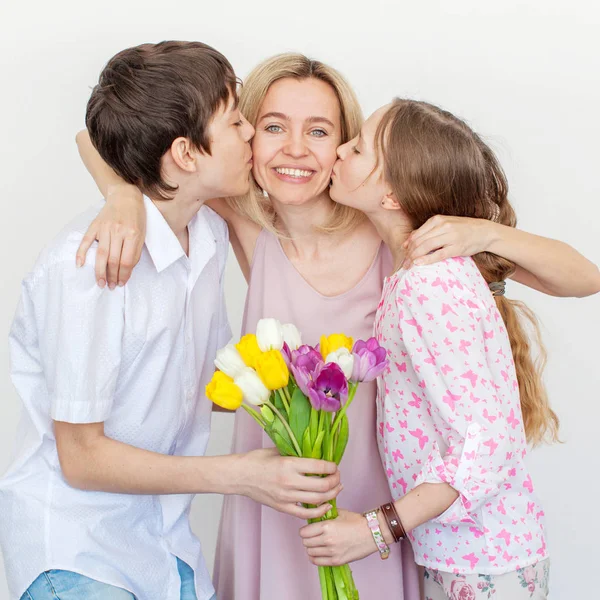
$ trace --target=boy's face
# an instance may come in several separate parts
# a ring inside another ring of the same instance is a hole
[[[198,163],[200,180],[207,197],[216,198],[232,196],[240,196],[248,192],[250,183],[250,172],[252,168],[252,153],[250,142],[254,134],[254,128],[241,114],[237,105],[237,96],[230,98],[227,105],[223,104],[210,121],[208,132],[211,154],[203,153],[198,156]]]

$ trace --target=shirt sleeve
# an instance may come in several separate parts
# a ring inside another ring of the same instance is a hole
[[[229,251],[229,231],[226,222],[220,217],[215,214],[215,218],[219,220],[217,225],[219,233],[217,240],[217,249],[219,264],[219,284],[220,288],[219,309],[219,319],[218,348],[222,348],[230,342],[232,338],[232,332],[229,321],[225,297],[225,278],[226,268]]]
[[[486,348],[486,323],[489,330],[492,307],[476,295],[471,286],[462,283],[452,270],[452,262],[445,261],[437,265],[411,270],[397,289],[397,300],[400,311],[400,328],[407,351],[418,380],[414,382],[413,399],[423,398],[426,412],[433,421],[434,429],[444,441],[445,448],[440,448],[436,441],[414,484],[425,483],[448,483],[460,493],[459,498],[441,515],[432,521],[442,523],[475,522],[474,513],[492,497],[498,494],[508,474],[505,457],[510,445],[506,420],[499,416],[501,403]]]
[[[95,255],[94,251],[88,257],[85,266],[77,268],[74,261],[64,261],[49,265],[44,272],[38,275],[29,287],[31,301],[35,314],[41,362],[50,399],[50,415],[53,420],[75,423],[104,422],[111,413],[120,365],[124,327],[124,307],[125,287],[118,287],[114,290],[102,289],[96,284],[94,271]]]

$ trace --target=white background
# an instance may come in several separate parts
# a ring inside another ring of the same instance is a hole
[[[600,260],[600,186],[598,179],[600,124],[600,7],[594,2],[545,0],[536,2],[459,0],[408,2],[306,0],[298,4],[261,0],[138,2],[132,0],[26,2],[0,1],[0,202],[0,249],[2,260],[0,319],[0,473],[8,466],[20,405],[8,376],[7,334],[19,294],[19,283],[44,244],[74,215],[99,198],[78,157],[73,136],[83,126],[86,101],[104,63],[120,49],[143,42],[170,39],[202,40],[225,52],[242,78],[261,59],[285,50],[298,50],[338,67],[354,84],[366,114],[398,94],[432,101],[466,118],[492,143],[506,168],[521,228],[567,241],[599,264]],[[535,450],[529,463],[548,518],[552,566],[552,600],[592,599],[600,597],[595,569],[600,561],[600,525],[597,515],[600,465],[597,440],[600,417],[599,297],[580,300],[549,298],[511,284],[508,295],[526,300],[541,318],[550,358],[546,374],[551,400],[561,419],[564,444]],[[193,514],[194,527],[201,539],[210,565],[213,560],[220,505],[217,497],[198,498]],[[228,299],[232,325],[238,333],[246,285],[232,259],[228,271]],[[226,453],[230,445],[232,417],[216,415],[210,452]],[[8,599],[3,571],[0,565],[0,600]]]

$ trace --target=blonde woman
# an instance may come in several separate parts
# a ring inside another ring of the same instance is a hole
[[[260,317],[274,317],[297,325],[307,343],[315,344],[322,332],[342,332],[355,337],[370,337],[384,278],[393,271],[392,257],[373,226],[355,209],[334,204],[329,196],[329,184],[338,146],[357,135],[362,121],[361,111],[352,89],[336,70],[298,54],[283,54],[264,61],[248,76],[240,95],[240,109],[256,129],[253,145],[253,188],[248,196],[238,201],[216,201],[210,205],[228,222],[232,246],[249,285],[242,331],[252,331]],[[225,499],[215,569],[217,595],[228,600],[303,600],[320,597],[317,570],[307,561],[298,532],[301,522],[239,496]],[[569,246],[478,219],[433,220],[412,235],[407,256],[420,261],[429,245],[439,250],[430,257],[456,254],[465,255],[490,250],[519,263],[513,279],[553,295],[588,295],[600,288],[597,268]],[[96,263],[99,285],[125,285],[144,240],[144,213],[140,194],[134,186],[123,182],[101,162],[84,131],[77,137],[82,158],[108,202],[103,212],[90,229],[77,258],[81,260],[90,244],[98,238],[105,257]],[[386,502],[390,494],[377,449],[375,385],[364,386],[350,410],[351,441],[341,466],[345,488],[339,495],[339,505],[354,511]],[[397,546],[387,562],[372,556],[353,566],[356,585],[366,600],[384,595],[411,600],[419,598],[418,576],[409,544]],[[236,414],[233,453],[272,445],[245,413]]]

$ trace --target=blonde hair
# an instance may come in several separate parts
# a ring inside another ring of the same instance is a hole
[[[242,113],[252,125],[256,126],[260,108],[270,87],[274,82],[286,78],[291,78],[299,80],[313,78],[329,84],[335,92],[340,104],[341,120],[341,143],[344,143],[358,135],[363,119],[361,108],[354,92],[348,83],[339,72],[325,64],[298,53],[285,53],[271,57],[256,66],[246,79],[240,93],[239,106]],[[275,226],[276,214],[272,204],[265,195],[252,176],[249,192],[245,196],[227,199],[228,204],[239,213],[279,236],[283,235]],[[361,211],[339,204],[335,204],[329,221],[323,225],[315,226],[315,230],[326,233],[347,232],[355,228],[365,217]]]
[[[377,130],[376,139],[385,179],[392,187],[397,200],[415,229],[437,214],[489,219],[511,227],[516,227],[516,215],[508,199],[508,185],[505,174],[491,149],[461,120],[450,113],[428,103],[396,98],[384,116]],[[498,295],[495,300],[509,337],[518,381],[521,407],[527,440],[534,445],[545,440],[558,441],[559,418],[551,408],[542,379],[546,356],[535,315],[523,303]],[[503,281],[514,272],[515,263],[487,251],[472,256],[487,283]],[[532,357],[530,342],[520,319],[526,320],[532,328],[540,350],[537,360]]]

